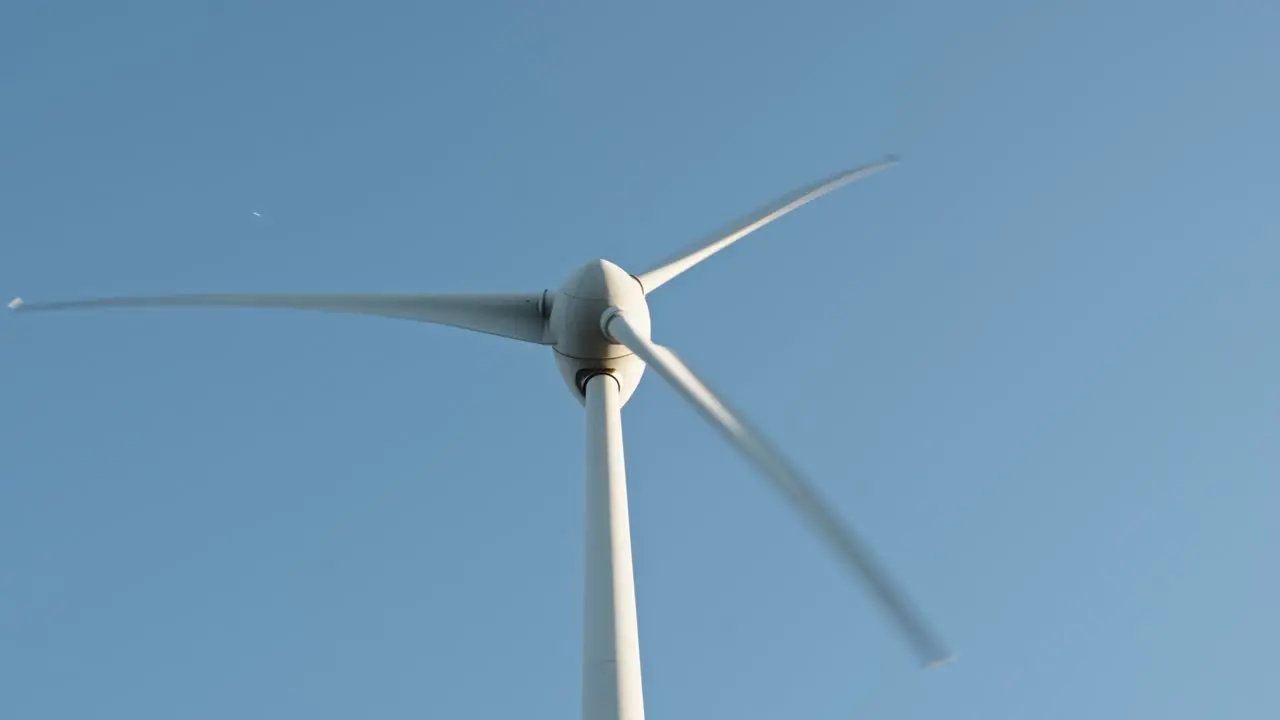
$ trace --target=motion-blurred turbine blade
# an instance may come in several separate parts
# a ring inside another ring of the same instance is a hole
[[[803,206],[845,185],[891,166],[897,162],[897,157],[890,156],[877,162],[842,172],[800,189],[741,219],[729,228],[701,241],[690,249],[672,257],[637,277],[646,295],[692,267],[745,236]]]
[[[670,350],[654,343],[634,328],[622,311],[613,310],[602,323],[606,334],[632,351],[697,409],[764,473],[811,525],[834,549],[842,560],[866,582],[881,605],[893,619],[925,667],[935,666],[950,659],[942,642],[896,586],[865,544],[842,521],[794,466],[764,438],[734,413]]]
[[[116,307],[227,307],[310,310],[368,315],[446,325],[538,344],[551,344],[544,315],[544,293],[523,294],[199,294],[135,297],[122,297],[28,304],[17,297],[8,306],[18,312],[29,312]]]

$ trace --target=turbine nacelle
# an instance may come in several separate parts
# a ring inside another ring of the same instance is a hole
[[[650,317],[644,290],[638,279],[608,260],[596,260],[579,267],[552,297],[548,326],[548,335],[553,344],[557,365],[563,378],[580,402],[585,402],[585,382],[593,375],[606,373],[616,377],[621,389],[620,400],[624,405],[636,388],[646,366],[630,349],[607,336],[601,326],[601,317],[611,307],[625,308],[630,322],[647,338],[650,330]]]

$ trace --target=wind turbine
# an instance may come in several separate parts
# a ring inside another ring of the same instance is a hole
[[[787,459],[708,388],[679,357],[650,339],[650,318],[646,296],[730,244],[819,197],[896,163],[889,158],[833,175],[787,195],[719,233],[635,276],[606,260],[590,261],[575,271],[559,290],[520,294],[311,294],[213,294],[112,298],[29,304],[16,297],[8,307],[21,312],[113,307],[217,306],[298,309],[363,314],[447,325],[551,347],[562,376],[586,410],[586,546],[582,676],[582,715],[585,720],[643,720],[642,684],[620,410],[633,393],[646,367],[651,367],[760,470],[868,588],[925,667],[949,661],[942,643],[861,541]]]

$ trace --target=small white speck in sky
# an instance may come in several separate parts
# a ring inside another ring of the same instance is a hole
[[[252,213],[255,217],[262,217],[261,213],[256,211]]]
[[[24,303],[20,297],[15,297],[8,305],[9,309],[15,310],[19,309]]]
[[[951,664],[957,660],[955,654],[947,657],[929,662],[926,666],[926,668],[933,668]]]

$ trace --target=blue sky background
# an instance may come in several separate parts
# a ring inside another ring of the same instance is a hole
[[[747,465],[651,375],[625,411],[647,711],[651,718],[1260,718],[1280,716],[1274,657],[1280,644],[1278,304],[1280,4],[1258,1],[649,3],[165,2],[12,4],[0,12],[0,291],[33,299],[180,291],[518,291],[556,287],[581,261],[604,256],[635,272],[776,195],[838,169],[898,151],[905,163],[784,219],[653,295],[654,330],[799,461],[882,553],[961,656],[956,666],[923,674],[865,597]],[[0,718],[577,717],[579,699],[583,419],[545,349],[414,323],[289,312],[118,311],[0,319]]]

